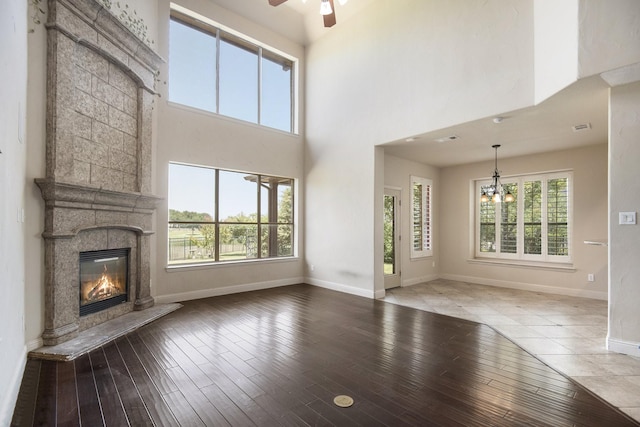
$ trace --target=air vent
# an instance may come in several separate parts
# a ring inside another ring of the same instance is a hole
[[[591,129],[591,124],[589,123],[585,123],[587,124],[580,124],[572,126],[573,133],[574,132],[579,132],[589,130]]]
[[[435,142],[442,143],[453,141],[458,139],[460,138],[456,135],[452,135],[444,137],[436,139],[435,138]]]

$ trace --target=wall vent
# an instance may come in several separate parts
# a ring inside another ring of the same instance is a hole
[[[573,132],[577,132],[589,130],[591,129],[591,124],[589,123],[585,123],[587,124],[580,124],[572,126],[572,128]]]

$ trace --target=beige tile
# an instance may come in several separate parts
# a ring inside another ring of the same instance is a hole
[[[636,377],[608,376],[587,376],[583,377],[574,377],[577,381],[616,407],[640,407],[640,380]]]
[[[618,409],[620,409],[620,410],[635,420],[639,422],[640,422],[640,407],[635,407],[627,408],[623,407]]]
[[[467,311],[472,314],[483,315],[487,314],[490,315],[499,315],[500,313],[494,309],[486,306],[469,306],[463,305],[464,309]]]
[[[513,315],[507,312],[502,312],[502,314],[508,315],[508,316],[522,325],[531,326],[535,325],[540,326],[552,326],[557,325],[548,319],[544,318],[544,317],[533,314],[523,315]]]
[[[574,335],[576,333],[562,326],[537,326],[533,325],[535,326],[530,326],[530,328],[538,332],[544,336],[548,338],[559,338],[582,337],[579,335]]]
[[[629,356],[611,352],[607,354],[595,355],[591,356],[592,360],[605,368],[611,375],[622,376],[640,376],[640,360]]]
[[[526,326],[520,325],[495,325],[494,328],[499,332],[509,338],[543,338],[543,335],[536,331]]]
[[[606,324],[600,324],[598,325],[586,325],[568,326],[564,326],[564,328],[572,332],[573,336],[579,337],[580,336],[587,338],[600,338],[605,339],[607,332],[607,328]]]
[[[539,358],[544,362],[568,376],[605,376],[609,373],[604,369],[595,364],[588,359],[581,355],[572,354],[548,355],[540,355]]]
[[[594,338],[554,338],[553,341],[567,348],[576,354],[588,355],[607,354],[610,352],[606,349],[606,342],[604,337],[600,339]]]
[[[531,353],[535,355],[569,354],[573,354],[573,352],[565,347],[548,339],[542,338],[518,338],[515,342]]]

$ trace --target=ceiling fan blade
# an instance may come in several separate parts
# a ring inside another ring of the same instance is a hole
[[[334,26],[336,23],[336,16],[334,2],[333,0],[329,0],[329,2],[331,6],[332,13],[328,15],[323,15],[324,25],[324,27],[328,28]]]
[[[272,6],[277,6],[287,1],[288,0],[269,0],[269,4]]]

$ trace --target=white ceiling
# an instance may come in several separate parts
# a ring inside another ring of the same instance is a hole
[[[494,159],[494,151],[490,146],[500,143],[499,158],[513,157],[604,143],[608,142],[608,85],[598,76],[579,81],[536,106],[499,115],[504,119],[499,123],[494,123],[494,116],[419,135],[408,135],[403,139],[385,144],[385,153],[434,166],[443,167]],[[574,132],[572,126],[590,123],[591,129]],[[437,139],[445,138],[453,135],[459,139],[437,143]],[[417,139],[413,141],[405,140],[412,137]]]
[[[499,158],[514,157],[608,142],[608,85],[598,76],[577,82],[536,106],[520,110],[501,113],[503,120],[499,125],[493,122],[494,116],[419,135],[406,135],[401,139],[384,145],[385,153],[438,167],[444,167],[493,159],[494,151],[490,146],[501,143]],[[301,44],[307,45],[333,29],[324,27],[322,17],[319,13],[320,0],[289,0],[277,7],[268,6],[268,0],[211,0]],[[348,25],[348,20],[360,10],[376,0],[349,0],[344,6],[334,0],[337,20],[336,26]],[[571,126],[590,123],[591,129],[575,133]],[[434,140],[455,134],[459,139],[440,144]],[[414,142],[405,140],[414,136]]]
[[[296,11],[303,17],[306,34],[305,44],[316,40],[326,33],[331,28],[324,28],[322,15],[319,14],[321,0],[289,0],[277,7],[287,7]],[[334,0],[334,3],[337,25],[344,24],[351,17],[374,0],[349,0],[344,5],[340,5],[338,0]]]

